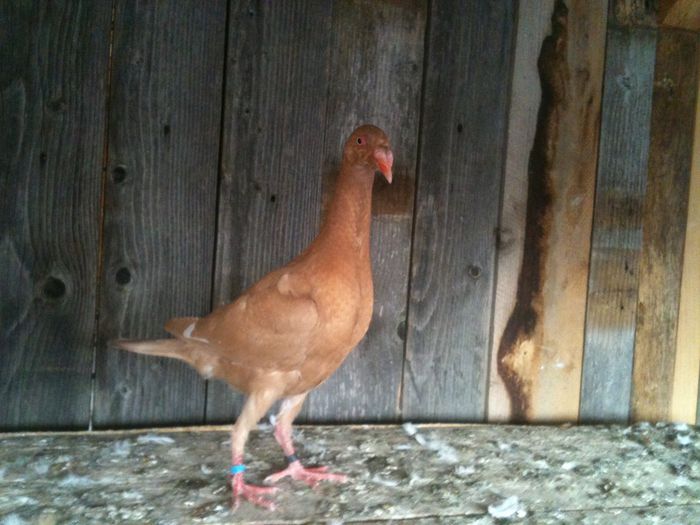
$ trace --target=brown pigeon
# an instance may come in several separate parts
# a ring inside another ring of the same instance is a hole
[[[205,317],[174,318],[166,323],[165,328],[175,338],[145,341],[116,340],[113,346],[138,353],[176,358],[187,362],[205,377],[222,379],[247,396],[243,409],[233,427],[231,436],[232,464],[230,472],[234,507],[244,498],[255,504],[273,509],[275,504],[264,495],[274,492],[275,488],[250,485],[244,482],[244,447],[250,431],[276,400],[283,400],[276,420],[274,434],[286,457],[288,468],[266,478],[266,482],[275,482],[287,476],[313,486],[322,480],[345,482],[345,476],[328,472],[325,467],[305,468],[295,454],[291,433],[292,424],[309,392],[328,378],[364,336],[370,323],[373,306],[373,288],[370,258],[371,200],[375,172],[380,171],[391,184],[393,156],[386,133],[373,125],[363,125],[355,130],[345,143],[342,162],[333,197],[320,233],[306,249],[288,264],[266,275],[231,303],[220,307]]]

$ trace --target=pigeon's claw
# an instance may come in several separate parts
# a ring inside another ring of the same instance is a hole
[[[255,505],[266,508],[271,511],[275,511],[275,504],[264,496],[274,494],[279,490],[275,487],[266,487],[253,485],[245,483],[243,479],[243,473],[233,475],[231,482],[232,488],[232,501],[234,510],[239,507],[241,499],[245,499]]]
[[[340,474],[330,473],[325,466],[305,468],[298,460],[291,463],[283,470],[267,477],[264,481],[267,483],[275,483],[284,478],[289,477],[294,480],[302,481],[312,488],[322,481],[328,481],[336,483],[344,483],[349,480],[347,476]]]

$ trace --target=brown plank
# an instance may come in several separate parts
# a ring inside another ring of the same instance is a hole
[[[169,1],[154,3],[121,2],[116,4],[109,134],[109,172],[105,190],[104,269],[102,277],[94,421],[98,426],[202,422],[204,411],[205,383],[188,366],[168,359],[155,359],[106,348],[105,341],[114,337],[149,338],[166,336],[161,326],[172,316],[206,314],[211,303],[211,272],[215,241],[217,172],[226,9],[225,0],[203,3],[193,0],[186,2]]]
[[[403,417],[409,419],[482,420],[485,414],[491,310],[494,278],[496,230],[505,144],[515,16],[515,6],[510,2],[468,4],[457,1],[431,3],[427,44],[427,69],[425,74],[413,244],[408,324],[402,405]]]
[[[502,334],[494,334],[501,339],[498,350],[498,372],[505,384],[511,401],[511,417],[517,420],[552,421],[576,419],[578,415],[587,276],[597,152],[604,55],[607,0],[565,2],[557,0],[552,18],[552,33],[544,40],[538,63],[543,94],[538,115],[538,125],[528,165],[528,194],[523,262],[520,271],[515,305]]]
[[[698,382],[700,378],[700,293],[700,71],[696,87],[696,100],[694,134],[688,209],[683,257],[676,353],[670,420],[697,425],[697,413],[700,409]]]
[[[106,85],[111,9],[108,2],[40,2],[0,2],[0,179],[0,400],[0,428],[10,430],[34,428],[88,428],[95,316],[95,288],[98,263],[99,207],[105,120]]]
[[[608,31],[600,144],[590,263],[580,410],[580,421],[626,422],[629,416],[634,341],[642,232],[642,212],[646,182],[656,39],[656,31],[652,29],[611,27]]]
[[[664,26],[696,31],[700,30],[700,3],[696,0],[659,0],[659,23]]]
[[[663,420],[669,418],[673,381],[682,263],[692,152],[695,102],[697,85],[698,41],[696,34],[677,30],[661,29],[658,36],[655,70],[648,178],[643,220],[643,239],[640,272],[639,298],[633,378],[632,415],[635,420]]]
[[[332,3],[328,2],[301,3],[299,2],[232,2],[229,18],[229,43],[226,72],[225,110],[214,292],[214,305],[229,302],[264,274],[292,259],[313,239],[318,229],[321,207],[321,171],[323,155],[323,132],[325,119]],[[242,398],[220,382],[211,382],[208,389],[206,421],[231,421],[238,413]]]
[[[516,302],[518,277],[523,258],[528,178],[528,160],[534,137],[541,94],[537,64],[542,42],[551,29],[551,14],[555,0],[524,0],[519,3],[516,42],[514,53],[513,75],[509,115],[505,173],[500,218],[497,255],[497,270],[493,320],[493,337],[491,351],[488,396],[488,420],[494,422],[508,421],[510,414],[510,402],[506,387],[498,371],[497,352],[505,326]]]
[[[375,309],[369,333],[343,365],[322,387],[311,393],[300,419],[318,421],[388,421],[397,419],[403,360],[407,293],[416,162],[426,9],[426,2],[420,0],[400,4],[367,0],[344,0],[334,3],[327,111],[324,127],[323,188],[325,202],[329,201],[340,164],[340,156],[344,142],[354,128],[363,123],[372,123],[384,129],[390,138],[395,159],[393,184],[389,186],[380,176],[375,183],[372,230],[372,261],[375,292]]]

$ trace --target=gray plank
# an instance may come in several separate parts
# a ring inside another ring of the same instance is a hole
[[[642,212],[646,182],[656,40],[656,31],[649,29],[619,29],[612,27],[608,30],[599,158],[594,211],[586,318],[580,413],[580,421],[626,422],[629,415],[633,357],[642,233]]]
[[[111,10],[108,2],[40,2],[0,2],[0,201],[0,400],[0,429],[54,428],[87,428],[89,418],[100,205],[100,182],[104,136],[107,67]]]
[[[229,302],[266,273],[292,259],[313,239],[318,230],[321,206],[321,172],[323,153],[323,129],[326,110],[327,76],[332,2],[247,2],[232,2],[229,18],[229,43],[226,72],[225,110],[218,231],[213,299],[215,305]],[[232,421],[240,409],[242,397],[220,382],[209,382],[206,421]]]
[[[395,159],[393,184],[389,185],[379,176],[375,182],[373,201],[372,241],[372,258],[375,304],[372,322],[368,334],[337,372],[323,385],[310,395],[300,421],[395,421],[399,415],[398,399],[401,386],[411,234],[426,12],[426,2],[378,3],[371,0],[334,2],[327,115],[324,127],[325,138],[323,164],[323,201],[328,202],[331,198],[345,140],[355,127],[364,123],[372,123],[384,129],[390,138]]]
[[[97,426],[202,422],[204,412],[205,384],[188,366],[175,361],[134,355],[105,347],[105,341],[113,337],[150,338],[166,336],[161,327],[169,317],[206,314],[211,303],[211,273],[215,242],[217,173],[226,12],[225,0],[203,3],[193,0],[186,2],[169,1],[154,3],[123,2],[116,5],[109,135],[109,169],[105,191],[104,248],[104,269],[101,281],[99,336],[94,420]]]
[[[404,418],[427,418],[480,420],[484,418],[494,271],[495,242],[503,164],[514,28],[515,6],[510,2],[468,4],[455,1],[433,3],[431,9],[419,163],[403,399]]]

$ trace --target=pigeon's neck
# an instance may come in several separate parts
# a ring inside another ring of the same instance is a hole
[[[319,236],[327,241],[347,246],[356,253],[358,252],[369,253],[369,245],[371,218],[372,190],[374,179],[374,172],[365,167],[353,167],[343,166],[337,180],[334,195],[328,209],[325,221]]]

